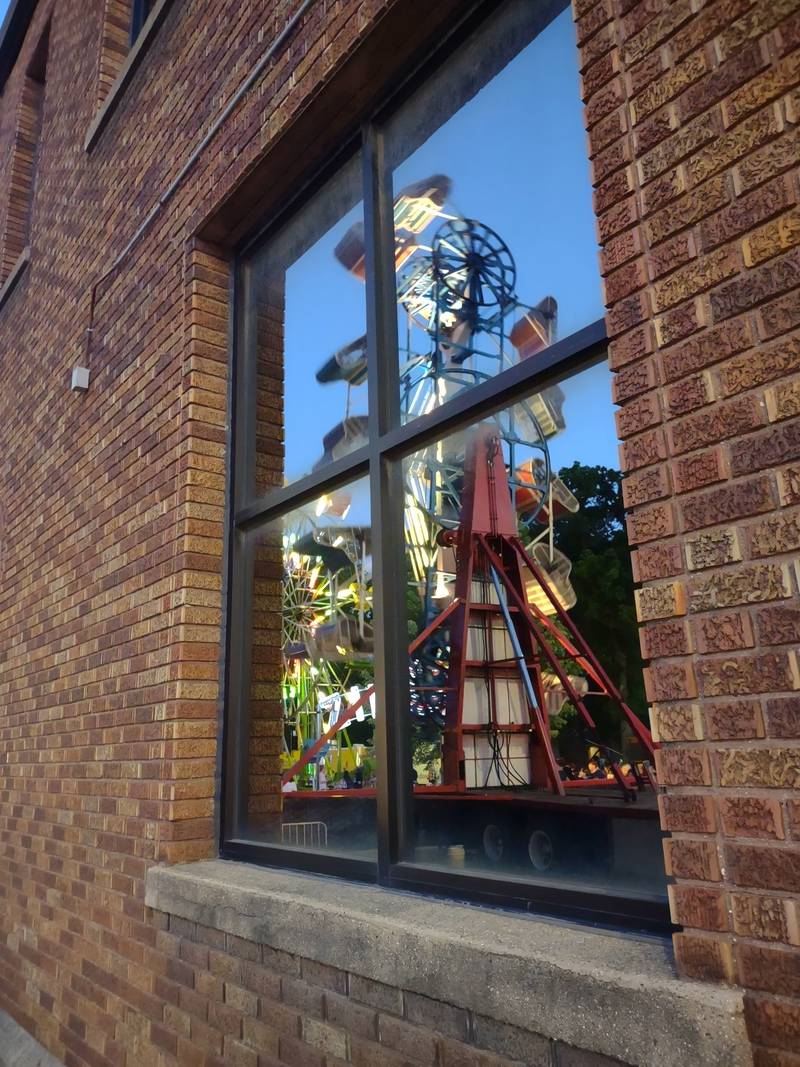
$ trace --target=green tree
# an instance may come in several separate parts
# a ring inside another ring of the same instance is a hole
[[[629,705],[643,721],[648,722],[634,599],[634,585],[624,519],[620,472],[603,466],[588,466],[576,463],[559,471],[560,478],[580,502],[578,513],[557,518],[554,527],[554,543],[572,562],[571,581],[578,600],[570,616]],[[599,737],[614,747],[619,747],[622,739],[618,712],[611,702],[603,698],[589,697],[586,704],[597,723]],[[566,743],[571,724],[577,729],[577,719],[573,715],[561,725],[560,734]]]

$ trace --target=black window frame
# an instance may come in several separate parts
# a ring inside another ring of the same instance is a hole
[[[154,4],[153,0],[133,0],[131,14],[130,46],[133,46],[138,38],[153,8]]]
[[[412,838],[407,739],[402,710],[408,707],[407,629],[404,614],[386,608],[405,601],[405,571],[401,492],[397,492],[405,456],[505,405],[554,384],[607,358],[608,339],[603,318],[552,344],[533,360],[525,360],[449,400],[446,404],[405,424],[401,423],[395,273],[392,175],[385,162],[384,127],[405,101],[458,46],[504,4],[495,0],[476,0],[453,31],[401,84],[393,86],[373,112],[258,231],[245,240],[235,252],[233,279],[231,416],[226,553],[227,604],[225,650],[220,853],[222,858],[327,875],[452,898],[543,913],[604,926],[664,934],[672,930],[667,903],[626,894],[622,888],[599,892],[567,885],[537,883],[511,875],[435,869],[403,859]],[[332,489],[365,476],[369,478],[372,528],[382,530],[373,542],[377,791],[377,863],[333,852],[307,852],[251,839],[240,833],[237,823],[247,779],[246,709],[249,687],[246,649],[250,647],[250,590],[245,571],[246,534]],[[248,268],[253,256],[359,150],[362,156],[366,273],[369,444],[284,487],[275,488],[247,503],[244,497],[254,436],[249,406],[242,402],[247,330]],[[567,0],[542,0],[543,26],[569,5]]]

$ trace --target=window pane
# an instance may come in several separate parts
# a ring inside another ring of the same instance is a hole
[[[365,276],[360,156],[355,157],[258,252],[250,265],[248,287],[246,401],[254,406],[252,422],[254,438],[248,450],[252,456],[246,493],[258,495],[316,471],[365,443],[367,414]]]
[[[326,494],[248,536],[246,555],[252,589],[249,706],[249,763],[246,835],[304,849],[328,849],[374,859],[376,762],[374,748],[375,703],[373,665],[371,535],[367,478]]]
[[[402,415],[407,421],[521,360],[532,358],[557,338],[574,332],[603,316],[597,248],[573,23],[568,9],[543,28],[542,5],[514,0],[501,17],[482,30],[418,93],[390,124],[387,136],[393,175]]]
[[[415,839],[412,859],[424,864],[493,872],[601,891],[613,887],[646,899],[664,897],[664,875],[647,714],[611,408],[609,371],[601,363],[409,456],[403,464],[411,700],[409,714]]]

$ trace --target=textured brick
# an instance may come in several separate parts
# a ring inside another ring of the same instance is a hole
[[[688,123],[681,125],[674,133],[669,130],[665,131],[665,139],[659,143],[639,159],[638,164],[640,179],[643,184],[651,181],[657,176],[694,153],[701,146],[709,142],[719,131],[717,123],[712,114],[704,114]]]
[[[631,106],[632,117],[635,124],[665,104],[699,79],[708,69],[708,63],[705,54],[702,50],[698,50],[651,82],[634,97]]]
[[[772,1045],[791,1052],[800,1047],[800,1005],[786,1000],[777,1000],[757,999],[749,995],[745,1000],[745,1015],[751,1040],[766,1045]]]
[[[629,194],[632,189],[632,179],[629,169],[627,168],[616,172],[605,180],[596,189],[593,197],[596,214],[600,214],[606,211]]]
[[[691,9],[689,0],[675,0],[664,12],[648,20],[643,29],[627,40],[623,46],[623,58],[626,64],[630,65],[640,59],[691,17]]]
[[[701,242],[704,249],[709,249],[714,247],[752,230],[765,220],[790,206],[792,195],[791,185],[783,176],[763,186],[756,191],[736,199],[733,203],[700,223]],[[748,247],[749,236],[745,241],[745,251]]]
[[[784,514],[769,517],[750,527],[749,532],[750,552],[753,557],[760,558],[792,551],[800,547],[800,514]]]
[[[800,849],[765,844],[759,845],[728,844],[725,849],[730,877],[734,884],[747,887],[786,891],[796,893],[800,890]]]
[[[750,79],[746,85],[727,96],[722,105],[724,120],[727,126],[732,126],[741,119],[800,82],[800,54],[792,53],[777,64],[758,76]],[[752,57],[757,62],[760,54],[757,50]],[[735,59],[728,62],[734,63]]]
[[[680,454],[729,438],[740,438],[745,434],[763,425],[765,421],[765,413],[754,396],[743,396],[716,405],[713,409],[689,416],[672,424],[669,429],[673,453]],[[736,447],[745,448],[746,441],[737,441]],[[745,473],[736,469],[734,464],[733,474]]]
[[[627,522],[628,540],[631,545],[637,544],[670,536],[675,532],[675,524],[674,513],[670,503],[658,503],[646,508],[639,508],[628,516]]]
[[[636,293],[620,300],[608,309],[606,317],[606,325],[610,337],[620,333],[625,332],[644,322],[649,314],[643,293]]]
[[[694,224],[713,212],[717,211],[727,202],[728,198],[724,177],[718,176],[710,179],[695,190],[684,195],[645,222],[645,232],[650,243],[655,244],[690,225]]]
[[[669,885],[668,889],[672,919],[676,924],[714,931],[724,931],[729,928],[726,895],[720,889],[681,885]]]
[[[655,279],[687,263],[696,256],[697,252],[694,237],[691,232],[684,232],[671,239],[660,244],[650,250],[647,257],[651,277]]]
[[[736,319],[709,330],[675,348],[661,354],[662,373],[666,382],[673,382],[684,376],[721,361],[751,346],[752,338],[746,319]]]
[[[684,122],[703,112],[719,101],[724,101],[723,106],[731,99],[732,92],[752,79],[754,73],[766,65],[760,49],[756,46],[750,46],[740,52],[715,69],[686,91],[678,102],[679,115]]]
[[[800,300],[798,300],[796,292],[788,292],[785,297],[781,297],[758,309],[757,313],[759,334],[767,339],[795,329],[800,323]]]
[[[687,654],[690,650],[691,642],[688,628],[684,622],[680,620],[652,624],[640,629],[640,640],[642,647],[642,654],[645,659],[650,659]]]
[[[652,728],[654,740],[661,742],[694,741],[703,738],[703,724],[699,705],[695,704],[687,705],[679,704],[677,705],[656,705],[651,711]]]
[[[789,466],[778,472],[778,487],[779,499],[782,506],[787,508],[800,503],[800,466],[795,465]]]
[[[601,273],[609,276],[606,286],[607,303],[630,293],[640,284],[641,269],[630,264],[626,274],[620,274],[618,268],[641,252],[641,238],[638,230],[630,230],[608,240],[601,253]],[[619,295],[613,295],[609,285],[616,288]],[[620,285],[620,280],[630,278],[630,282],[624,280]]]
[[[771,381],[800,370],[800,337],[794,336],[756,350],[731,360],[720,369],[719,376],[723,395],[729,396],[761,384]]]
[[[656,365],[652,359],[646,359],[624,367],[615,374],[612,383],[612,395],[615,403],[619,404],[631,399],[655,386],[657,376]]]
[[[792,594],[788,570],[785,566],[773,564],[756,564],[741,567],[731,571],[721,571],[692,578],[689,588],[689,605],[693,612],[786,598]]]
[[[681,504],[681,516],[684,529],[692,531],[704,527],[732,521],[772,510],[776,503],[773,479],[767,476],[757,478],[725,485],[684,499]]]
[[[777,135],[782,129],[782,121],[779,108],[775,105],[770,105],[715,139],[706,147],[691,157],[685,165],[693,185],[701,182],[748,155],[771,138]]]
[[[677,965],[680,972],[688,977],[708,981],[712,980],[730,982],[734,980],[734,963],[730,944],[723,940],[693,933],[678,933],[673,938]]]
[[[721,873],[716,848],[712,843],[684,838],[669,838],[664,840],[665,863],[667,874],[673,877],[697,881],[720,881]]]
[[[735,893],[731,897],[734,930],[739,936],[751,938],[762,941],[780,941],[795,945],[800,943],[800,925],[796,901],[762,895]]]
[[[783,838],[782,818],[780,806],[776,800],[754,796],[738,796],[736,797],[723,797],[720,802],[720,809],[724,833],[731,837],[743,837],[777,839]],[[719,756],[732,777],[747,778],[752,767],[732,768],[736,761],[735,756]],[[762,784],[747,782],[734,782],[724,781],[722,785]]]
[[[659,424],[661,420],[661,415],[658,399],[655,393],[651,392],[626,403],[615,415],[618,436],[623,440]]]
[[[762,36],[769,30],[776,26],[786,17],[797,9],[797,0],[771,0],[770,4],[759,4],[734,21],[720,33],[715,42],[716,48],[720,58],[724,58],[741,47],[747,42]]]
[[[743,242],[744,263],[750,267],[757,265],[791,248],[800,243],[800,209],[795,208],[748,235]]]
[[[800,251],[796,249],[757,268],[752,269],[739,279],[727,283],[711,294],[711,309],[715,320],[724,319],[753,307],[759,303],[800,285]]]
[[[736,611],[702,616],[693,622],[693,631],[695,635],[697,650],[702,653],[716,653],[751,648],[755,643],[749,616],[740,611]]]
[[[632,471],[666,459],[666,447],[662,430],[658,429],[643,433],[624,442],[620,448],[622,470],[626,472]]]
[[[741,195],[795,165],[800,152],[800,130],[793,130],[749,155],[738,164],[733,172],[736,195]],[[746,122],[754,121],[749,118]]]
[[[765,400],[769,422],[777,422],[794,417],[800,413],[800,376],[787,382],[783,382],[765,391]]]
[[[783,788],[794,789],[800,787],[800,748],[762,748],[745,750],[727,749],[718,751],[720,767],[720,778],[722,786],[754,786],[768,788]],[[796,683],[793,688],[799,688]]]
[[[680,662],[669,661],[655,663],[644,670],[645,689],[648,701],[672,701],[690,698],[697,695],[697,688],[691,665],[688,661]]]
[[[800,606],[770,606],[761,610],[756,614],[757,624],[757,631],[760,643],[766,646],[796,643],[800,643]]]
[[[467,1041],[469,1034],[469,1019],[466,1011],[434,999],[406,991],[404,995],[405,1016],[411,1022],[457,1039]]]
[[[748,988],[763,990],[785,996],[800,997],[800,952],[794,949],[742,944],[737,951],[740,982]]]
[[[713,398],[713,384],[708,374],[698,374],[686,378],[666,390],[666,397],[668,414],[673,417],[689,413],[709,403]]]
[[[609,365],[612,370],[617,370],[648,354],[652,349],[652,328],[648,325],[632,331],[621,337],[616,338],[609,344]]]
[[[800,697],[795,696],[781,699],[772,699],[767,702],[767,719],[769,736],[776,738],[800,738]]]
[[[705,323],[705,316],[703,306],[700,298],[695,298],[682,306],[669,311],[655,320],[655,327],[658,344],[663,347],[673,344],[685,338],[698,331]]]
[[[526,1030],[505,1024],[479,1014],[475,1014],[473,1024],[475,1044],[499,1054],[535,1067],[551,1067],[552,1061],[551,1042],[546,1038]]]
[[[664,467],[651,467],[627,476],[622,482],[623,498],[626,508],[632,508],[669,495],[670,489],[670,481],[668,469]]]
[[[693,795],[680,794],[666,795],[661,794],[658,799],[664,829],[675,832],[700,833],[713,833],[716,828],[716,816],[714,802],[710,796],[697,794]]]
[[[719,448],[712,448],[705,451],[696,453],[681,457],[675,460],[672,466],[673,476],[676,492],[683,493],[702,488],[725,479],[727,475],[724,468],[724,461]]]
[[[661,585],[651,585],[636,591],[636,602],[637,614],[641,622],[686,614],[685,593],[682,584],[675,582]]]
[[[764,728],[761,707],[757,701],[746,700],[722,702],[707,702],[704,707],[707,736],[714,740],[750,739],[764,736]]]
[[[664,544],[654,543],[641,546],[632,553],[632,563],[636,582],[649,582],[670,577],[682,573],[684,567],[681,549],[677,543]]]
[[[378,1015],[378,1029],[380,1042],[409,1058],[413,1058],[414,1064],[434,1066],[437,1059],[437,1041],[432,1033],[402,1020],[386,1015]]]
[[[708,754],[704,748],[696,747],[683,748],[669,747],[656,749],[656,764],[659,783],[665,785],[698,786],[711,784],[711,775]]]
[[[738,476],[781,465],[793,460],[800,458],[800,424],[795,422],[782,425],[772,426],[767,430],[743,440],[732,442],[730,450],[732,475]]]
[[[658,312],[663,311],[680,303],[699,293],[711,288],[726,279],[739,272],[740,266],[738,250],[728,247],[710,253],[677,270],[661,281],[654,283],[651,290],[651,297],[654,309]],[[717,218],[725,216],[722,211]]]

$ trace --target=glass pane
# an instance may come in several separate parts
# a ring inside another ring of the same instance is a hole
[[[513,0],[499,19],[480,31],[398,114],[387,133],[393,179],[402,416],[407,421],[523,359],[533,358],[557,338],[574,332],[603,316],[595,225],[577,66],[578,51],[569,9],[543,27],[542,5]]]
[[[249,721],[248,780],[245,832],[249,837],[303,849],[327,849],[374,859],[376,766],[374,746],[375,699],[373,665],[371,528],[367,479],[362,479],[293,511],[248,536],[246,555],[252,591]]]
[[[601,363],[409,456],[403,463],[410,690],[409,724],[414,804],[414,862],[492,872],[593,890],[622,889],[629,895],[661,899],[665,894],[663,860],[629,554],[625,531],[607,365]]]
[[[246,347],[246,402],[254,405],[252,455],[247,493],[259,495],[274,487],[287,484],[321,468],[365,443],[367,417],[365,275],[360,155],[355,157],[256,254],[249,269]]]

